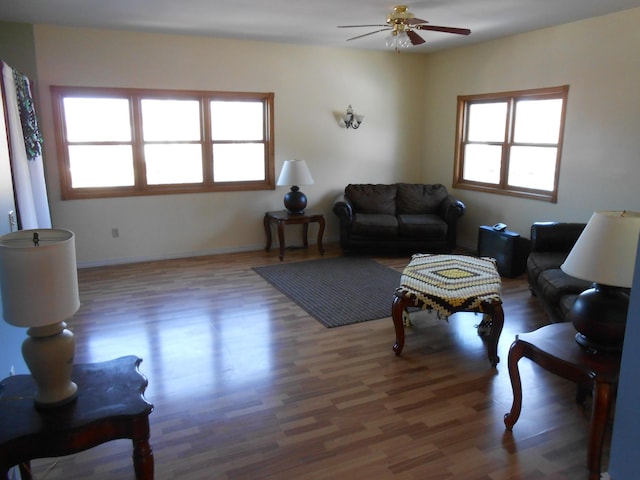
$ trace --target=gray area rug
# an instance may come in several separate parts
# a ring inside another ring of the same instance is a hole
[[[252,268],[259,274],[326,327],[330,328],[382,318],[390,317],[394,291],[399,286],[401,273],[367,258],[355,257],[337,257],[333,258],[279,264]]]

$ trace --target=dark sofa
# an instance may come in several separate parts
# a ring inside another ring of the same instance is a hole
[[[585,227],[586,223],[536,222],[531,227],[531,247],[526,267],[530,290],[536,296],[551,322],[558,322],[567,321],[566,317],[576,298],[581,292],[591,287],[592,282],[572,277],[562,271],[560,267],[571,250]]]
[[[347,252],[369,249],[388,251],[430,252],[451,251],[456,247],[458,219],[464,214],[465,205],[451,195],[442,184],[416,184],[398,183],[396,184],[349,184],[341,195],[334,202],[333,211],[339,219],[341,249]]]

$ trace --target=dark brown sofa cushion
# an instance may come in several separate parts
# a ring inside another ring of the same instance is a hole
[[[592,282],[575,278],[568,275],[559,269],[551,269],[543,271],[539,276],[537,281],[538,285],[538,290],[545,300],[555,305],[559,305],[561,299],[564,295],[575,294],[579,294],[583,291],[591,287]]]
[[[401,236],[414,237],[426,239],[441,238],[447,234],[447,225],[445,221],[436,214],[405,214],[398,216],[399,222],[399,232]]]
[[[356,213],[396,215],[396,201],[397,189],[396,185],[372,184],[349,184],[345,189],[345,195],[350,199]]]
[[[446,187],[440,184],[413,184],[399,183],[397,186],[397,212],[399,215],[408,214],[430,214],[437,213],[440,205],[447,197],[448,193]]]
[[[540,274],[547,270],[554,269],[558,269],[567,257],[568,252],[560,252],[553,251],[549,252],[534,252],[530,253],[527,259],[527,271],[530,283],[536,283]]]
[[[352,226],[352,231],[354,235],[361,235],[375,237],[396,237],[398,234],[398,222],[396,217],[392,215],[363,213],[356,213],[354,216],[354,220]]]

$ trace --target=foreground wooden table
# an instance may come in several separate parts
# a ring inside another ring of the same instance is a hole
[[[133,441],[133,461],[136,479],[152,480],[154,476],[154,466],[152,450],[149,443],[149,415],[154,407],[143,396],[148,381],[137,369],[142,360],[134,356],[127,356],[101,363],[74,365],[73,380],[78,386],[78,397],[67,405],[50,409],[35,409],[33,400],[35,385],[30,375],[18,375],[6,378],[0,382],[0,478],[7,479],[9,468],[19,464],[22,480],[31,479],[30,459],[62,456],[80,452],[111,440],[127,438]]]
[[[393,349],[398,356],[404,348],[404,319],[408,307],[417,307],[436,310],[440,315],[449,316],[457,312],[479,312],[487,315],[489,320],[485,322],[491,327],[487,343],[487,353],[491,364],[494,368],[500,360],[497,353],[497,346],[504,323],[504,316],[500,294],[501,280],[494,259],[457,255],[415,254],[402,273],[400,287],[396,288],[392,308],[392,317],[394,324],[396,339]]]
[[[504,422],[507,429],[511,431],[520,416],[522,403],[522,388],[518,365],[519,360],[524,356],[547,370],[562,377],[577,383],[581,389],[585,386],[593,388],[593,400],[587,457],[590,480],[598,480],[600,476],[603,443],[613,403],[613,393],[618,381],[621,357],[620,353],[599,353],[583,349],[575,340],[576,331],[572,324],[567,322],[544,326],[530,333],[519,334],[510,348],[508,359],[508,367],[514,396],[511,411],[504,416]]]

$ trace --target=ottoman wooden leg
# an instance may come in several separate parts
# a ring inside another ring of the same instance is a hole
[[[492,323],[489,337],[487,343],[488,357],[491,364],[494,368],[499,363],[500,359],[497,353],[498,343],[504,324],[504,313],[501,302],[494,301],[490,305],[490,312]]]
[[[392,350],[399,356],[403,350],[405,337],[404,332],[403,314],[406,308],[406,303],[403,298],[395,296],[393,301],[392,310],[392,317],[394,325],[396,337],[395,343]]]

